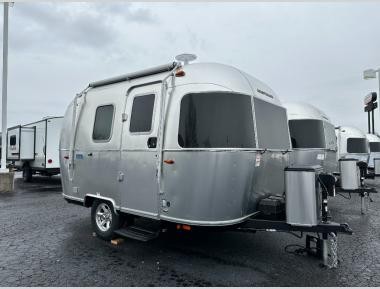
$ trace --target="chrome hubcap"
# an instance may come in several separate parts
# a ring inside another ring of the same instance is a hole
[[[108,230],[109,230],[110,227],[112,222],[112,212],[110,208],[107,204],[103,203],[97,207],[96,214],[96,223],[99,229],[104,232]]]

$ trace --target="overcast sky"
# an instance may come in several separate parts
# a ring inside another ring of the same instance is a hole
[[[185,4],[167,3],[97,3],[17,3],[10,9],[9,48],[9,77],[8,126],[32,122],[48,115],[62,115],[71,99],[91,81],[171,62],[176,55],[184,52],[195,53],[201,62],[218,62],[233,65],[262,80],[277,92],[283,102],[302,101],[315,105],[329,115],[335,125],[354,125],[366,131],[366,116],[363,111],[363,98],[369,91],[378,91],[378,80],[362,80],[363,69],[380,67],[380,40],[379,27],[380,3],[236,3],[189,3]],[[376,117],[378,129],[380,125],[379,111]]]

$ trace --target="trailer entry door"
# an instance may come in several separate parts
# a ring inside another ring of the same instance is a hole
[[[157,166],[158,156],[157,151],[158,133],[160,114],[161,84],[154,84],[140,87],[133,89],[127,97],[124,115],[128,118],[123,124],[122,134],[121,157],[120,173],[119,177],[121,200],[123,209],[129,211],[145,216],[158,216],[158,195]]]

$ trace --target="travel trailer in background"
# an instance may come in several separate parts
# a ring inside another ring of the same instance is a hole
[[[380,160],[380,137],[375,134],[366,134],[366,137],[369,143],[369,157],[368,166],[370,169],[374,169],[375,168],[374,164],[374,160],[375,158]]]
[[[23,171],[23,180],[27,182],[31,181],[33,174],[39,174],[49,176],[55,175],[60,173],[59,158],[59,140],[63,117],[47,117],[42,120],[25,125],[20,125],[12,127],[7,130],[7,160],[11,162],[15,168]]]
[[[351,233],[347,224],[338,224],[327,221],[327,185],[323,186],[326,190],[320,191],[321,186],[315,184],[324,179],[328,183],[331,179],[321,175],[320,167],[309,167],[287,168],[291,146],[286,111],[276,94],[265,84],[246,73],[230,66],[212,63],[187,64],[189,55],[181,55],[178,59],[183,59],[184,64],[177,62],[92,83],[71,102],[64,116],[60,144],[60,156],[63,196],[69,202],[92,208],[91,215],[93,229],[100,238],[109,239],[115,234],[145,241],[156,237],[161,230],[149,230],[144,227],[133,225],[135,219],[142,217],[157,221],[160,227],[181,229],[222,227],[244,231],[266,230],[321,232],[325,242],[331,232]],[[272,213],[273,220],[264,219]]]
[[[368,163],[369,157],[369,146],[367,138],[365,133],[358,129],[354,127],[346,126],[340,126],[335,129],[337,139],[338,147],[338,159],[342,159],[353,158],[357,159],[358,161],[362,161]]]
[[[358,193],[361,198],[361,212],[364,213],[364,199],[367,199],[367,205],[370,193],[377,193],[376,189],[372,187],[368,187],[365,182],[365,179],[374,178],[374,174],[368,172],[369,150],[369,143],[365,133],[356,128],[347,126],[341,126],[336,128],[336,132],[338,145],[338,163],[339,187],[336,188],[339,193]]]
[[[335,132],[335,128],[325,113],[311,105],[303,103],[285,103],[284,105],[287,110],[287,112],[289,123],[289,128],[292,146],[293,151],[290,156],[290,161],[291,165],[322,165],[324,172],[332,173],[336,171],[337,163],[337,146]]]

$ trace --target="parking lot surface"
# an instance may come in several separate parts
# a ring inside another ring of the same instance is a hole
[[[329,205],[334,221],[348,223],[355,232],[352,236],[338,235],[338,247],[340,263],[338,268],[329,270],[319,266],[321,261],[312,257],[287,253],[283,248],[289,244],[304,245],[304,239],[298,239],[286,233],[259,232],[255,234],[231,232],[163,234],[159,238],[146,243],[127,239],[121,244],[117,246],[93,236],[90,221],[90,209],[66,203],[62,197],[59,177],[46,178],[37,176],[32,183],[24,184],[21,179],[16,179],[16,192],[0,194],[0,286],[7,286],[380,286],[380,196],[372,195],[373,202],[366,215],[360,215],[360,198],[354,195],[350,201],[339,196],[330,201]]]

